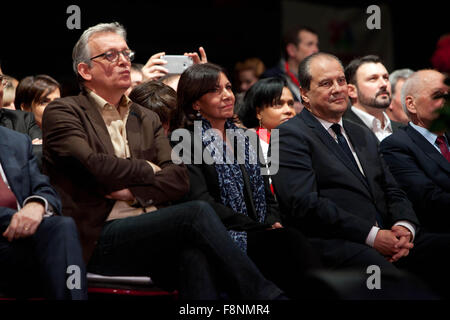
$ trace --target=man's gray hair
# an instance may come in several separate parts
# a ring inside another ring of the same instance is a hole
[[[414,96],[415,98],[415,89],[417,85],[416,85],[418,81],[417,72],[416,72],[405,80],[401,90],[401,102],[402,108],[405,113],[408,117],[410,119],[411,119],[410,114],[406,106],[406,97],[409,96]]]
[[[78,69],[77,71],[78,64],[83,62],[88,64],[91,68],[91,64],[90,55],[91,55],[90,50],[88,44],[90,37],[97,33],[107,32],[114,33],[118,34],[126,40],[126,31],[124,27],[120,24],[116,22],[111,23],[101,23],[91,27],[85,30],[75,45],[73,49],[72,55],[73,63],[73,70],[78,77]]]
[[[406,68],[405,69],[401,69],[393,71],[390,75],[389,78],[389,80],[391,84],[391,95],[393,96],[395,95],[396,85],[399,80],[405,80],[413,74],[414,72],[413,70]]]

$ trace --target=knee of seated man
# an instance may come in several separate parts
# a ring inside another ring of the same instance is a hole
[[[51,232],[56,235],[63,236],[72,236],[77,234],[76,225],[74,221],[71,217],[61,216],[52,216],[43,220],[42,224],[42,228],[47,230],[45,232]]]
[[[189,204],[190,208],[189,213],[191,218],[193,222],[204,223],[217,223],[221,224],[221,222],[216,213],[211,205],[204,201],[200,200],[190,201]]]

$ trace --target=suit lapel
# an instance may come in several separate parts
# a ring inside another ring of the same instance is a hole
[[[130,111],[128,117],[126,125],[127,137],[129,147],[131,155],[135,158],[141,158],[141,136],[139,128],[140,128],[141,117],[140,110],[136,107],[134,103],[130,107]]]
[[[432,146],[428,140],[427,140],[416,130],[408,125],[406,129],[407,133],[417,146],[430,158],[436,163],[445,171],[450,174],[450,163],[446,160],[444,156]],[[447,139],[450,137],[449,133],[446,133]]]
[[[362,134],[356,130],[356,126],[351,123],[350,121],[344,120],[343,123],[344,128],[356,153],[362,168],[367,179],[364,179],[365,184],[368,185],[370,181],[374,181],[371,179],[372,175],[371,167],[368,160],[369,152],[367,149],[367,144],[363,138]]]
[[[80,97],[85,100],[81,102],[81,106],[85,111],[88,116],[88,120],[90,121],[93,128],[99,140],[100,140],[108,154],[113,155],[115,154],[113,144],[112,146],[111,138],[107,129],[106,125],[102,116],[95,104],[93,104],[91,100],[85,95],[81,94]]]
[[[363,121],[352,111],[351,107],[349,107],[346,111],[343,116],[343,119],[348,120],[352,122],[360,125],[364,127],[367,127]]]
[[[364,185],[368,186],[367,183],[361,174],[341,148],[338,144],[332,137],[325,129],[322,125],[308,110],[303,110],[300,115],[308,126],[312,128],[314,132],[319,138],[330,150]]]

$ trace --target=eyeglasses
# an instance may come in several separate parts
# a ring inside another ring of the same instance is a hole
[[[3,86],[6,86],[8,82],[7,78],[5,76],[1,75],[0,76],[0,81]]]
[[[91,58],[89,59],[91,60],[104,56],[108,61],[112,62],[116,62],[118,59],[120,54],[122,54],[125,58],[127,60],[131,62],[134,58],[135,54],[135,52],[129,49],[127,49],[120,51],[113,49],[106,52]]]

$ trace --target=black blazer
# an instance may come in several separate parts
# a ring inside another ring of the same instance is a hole
[[[354,255],[365,246],[355,246],[354,243],[363,244],[375,223],[377,211],[382,216],[384,228],[390,228],[396,221],[407,220],[418,226],[418,220],[406,195],[398,186],[378,152],[378,142],[373,133],[366,128],[345,120],[343,122],[344,128],[357,154],[366,176],[366,180],[354,165],[347,159],[345,154],[329,133],[325,130],[321,123],[305,108],[302,112],[289,121],[279,126],[279,172],[272,178],[280,208],[288,225],[296,226],[308,236],[317,239],[322,247],[322,254],[327,251],[334,261],[342,261]]]
[[[383,140],[380,145],[380,149],[392,173],[401,187],[407,194],[423,227],[433,232],[450,232],[450,163],[418,132],[415,129],[408,125]],[[448,131],[446,135],[450,142],[450,134]]]
[[[244,194],[248,215],[233,211],[232,209],[222,204],[217,173],[214,164],[206,164],[203,160],[201,164],[194,164],[194,156],[195,148],[200,148],[203,155],[204,147],[200,140],[198,144],[194,143],[193,131],[191,133],[191,145],[190,164],[186,165],[188,169],[190,181],[190,190],[185,200],[203,200],[209,203],[214,209],[225,226],[229,230],[242,231],[259,230],[269,228],[274,222],[280,222],[280,217],[278,205],[270,190],[270,186],[268,180],[268,176],[263,176],[265,187],[265,193],[267,206],[265,223],[261,223],[257,221],[257,214],[253,202],[253,198],[247,173],[243,164],[240,167],[244,177]],[[173,145],[177,143],[172,141]]]
[[[351,108],[350,106],[344,114],[342,118],[348,120],[357,124],[367,127],[363,121],[351,110]],[[401,123],[394,121],[391,120],[391,124],[393,132],[395,132],[401,127],[405,125]]]
[[[0,126],[2,126],[27,135],[33,140],[37,138],[42,140],[42,132],[40,128],[35,121],[34,114],[31,112],[26,112],[19,110],[12,110],[0,108]],[[36,157],[38,164],[38,166],[41,170],[42,166],[42,145],[32,145],[33,152]]]

